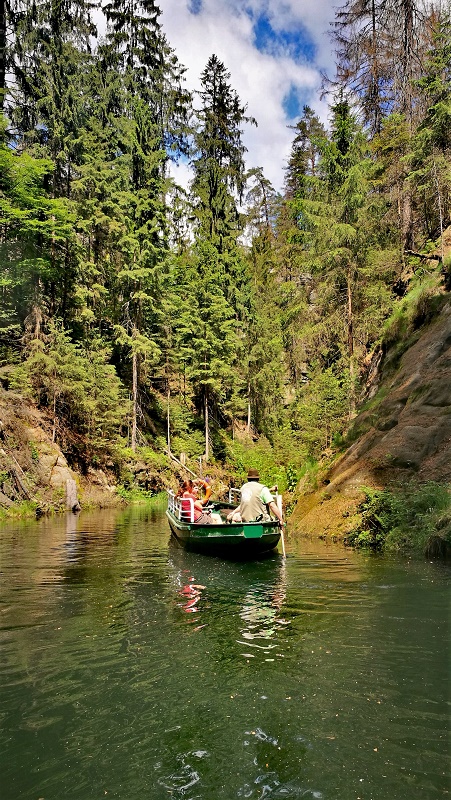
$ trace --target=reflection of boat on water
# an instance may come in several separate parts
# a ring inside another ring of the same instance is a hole
[[[171,539],[169,550],[169,564],[171,568],[175,604],[195,631],[208,628],[210,640],[227,636],[234,645],[230,652],[247,660],[256,658],[271,661],[282,656],[287,634],[283,632],[289,625],[284,612],[286,593],[286,564],[278,554],[261,559],[232,560],[212,559],[205,555],[187,551]]]
[[[173,491],[168,491],[168,507],[166,513],[173,536],[185,549],[207,554],[221,555],[239,557],[252,557],[274,550],[278,545],[281,535],[281,530],[278,520],[227,523],[226,518],[232,509],[236,509],[237,503],[232,502],[232,496],[229,496],[229,502],[223,501],[211,503],[209,508],[223,520],[220,524],[210,524],[204,525],[194,522],[194,509],[192,500],[183,500],[175,495]]]
[[[259,651],[264,656],[270,656],[279,655],[276,642],[280,628],[289,624],[280,614],[286,595],[286,584],[285,565],[282,563],[276,581],[268,584],[260,582],[250,587],[243,600],[239,615],[243,623],[240,633],[240,643],[250,650],[241,654],[248,659],[254,658]],[[265,661],[274,661],[273,657],[266,657]]]

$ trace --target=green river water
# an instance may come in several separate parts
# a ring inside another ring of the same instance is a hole
[[[4,526],[0,531],[0,800],[163,800],[206,800],[315,798],[319,800],[430,800],[450,796],[450,607],[451,569],[442,563],[390,559],[305,540],[287,542],[287,561],[278,554],[249,564],[186,553],[171,542],[163,506],[137,508]]]

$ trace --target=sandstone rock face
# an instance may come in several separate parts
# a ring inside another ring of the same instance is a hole
[[[77,508],[79,491],[90,500],[89,493],[90,483],[72,470],[57,444],[52,441],[52,425],[49,419],[15,393],[0,388],[0,474],[3,478],[0,482],[0,506],[7,509],[14,503],[26,499],[37,500],[41,507]],[[101,485],[96,491],[96,503],[100,503],[103,498],[98,495],[103,493],[111,496],[112,491],[103,473],[98,471],[97,483]]]
[[[51,486],[56,489],[66,488],[66,484],[68,480],[73,480],[74,477],[72,472],[68,466],[67,462],[63,455],[60,453],[57,458],[55,463],[51,471],[49,481]]]
[[[446,302],[439,315],[408,350],[402,356],[396,371],[390,366],[383,371],[379,388],[384,390],[374,397],[373,406],[360,414],[353,423],[360,435],[328,473],[323,490],[301,499],[292,517],[294,526],[306,531],[331,530],[346,532],[347,526],[346,519],[362,497],[362,486],[384,487],[391,481],[433,481],[451,484],[451,302]]]

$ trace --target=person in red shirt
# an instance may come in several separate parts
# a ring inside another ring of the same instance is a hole
[[[204,524],[215,524],[216,521],[212,519],[210,514],[204,513],[203,509],[203,505],[198,496],[199,488],[190,480],[184,481],[178,494],[178,496],[182,498],[181,501],[182,511],[185,521],[191,521],[191,504],[189,500],[193,500],[194,512],[194,522]]]

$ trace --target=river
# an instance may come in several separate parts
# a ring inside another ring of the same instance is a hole
[[[0,530],[0,720],[0,800],[164,800],[206,800],[314,798],[318,800],[430,800],[450,795],[450,568],[442,563],[387,558],[312,541],[287,541],[287,561],[277,554],[251,564],[186,553],[172,544],[162,505],[4,525]]]

